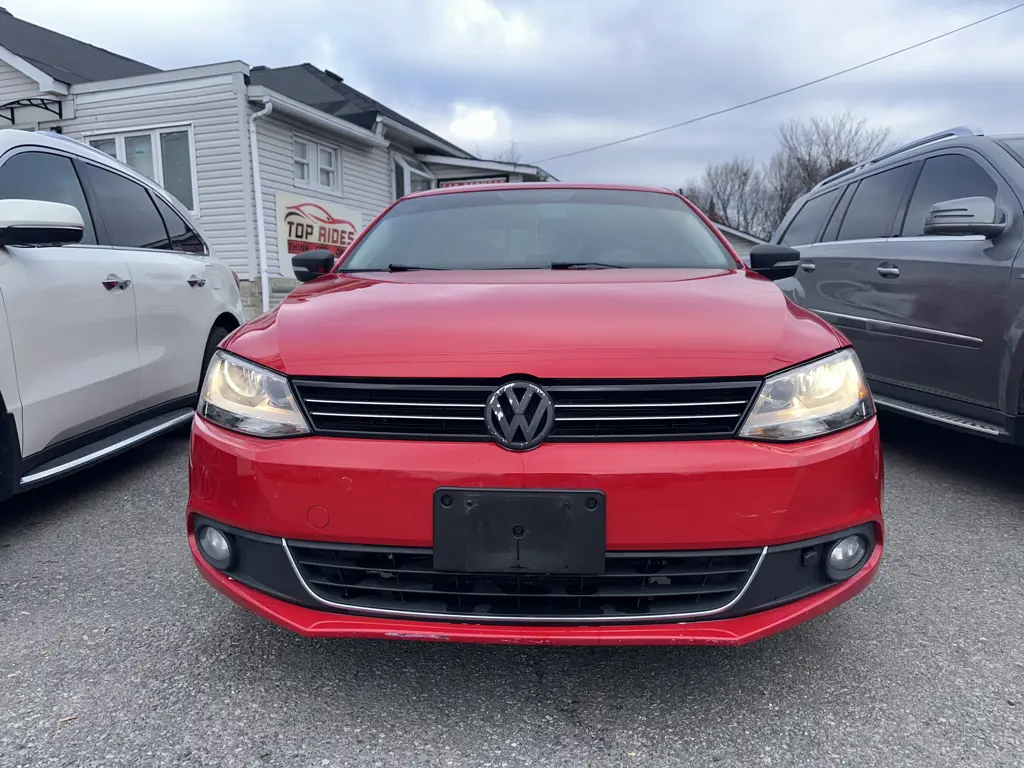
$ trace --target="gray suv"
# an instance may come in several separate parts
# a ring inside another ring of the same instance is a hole
[[[794,302],[828,321],[848,337],[857,350],[879,407],[1003,441],[1024,444],[1024,142],[1024,136],[987,136],[974,128],[955,128],[914,141],[824,180],[794,204],[768,244],[751,250],[751,267],[773,278]]]

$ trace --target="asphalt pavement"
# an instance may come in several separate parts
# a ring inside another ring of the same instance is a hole
[[[167,437],[96,470],[0,506],[0,766],[395,766],[816,766],[1024,766],[1024,452],[891,417],[883,421],[889,539],[880,574],[863,595],[807,625],[744,648],[524,648],[409,643],[304,640],[250,615],[215,592],[194,572],[183,533],[188,441]]]

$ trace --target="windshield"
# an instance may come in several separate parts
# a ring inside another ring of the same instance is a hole
[[[477,269],[626,268],[738,268],[736,263],[715,235],[683,201],[672,195],[653,192],[551,188],[465,192],[412,198],[399,203],[368,232],[345,259],[339,271],[415,268],[473,270]]]

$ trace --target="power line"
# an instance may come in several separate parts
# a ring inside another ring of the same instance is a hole
[[[535,165],[587,153],[622,144],[689,125],[789,94],[869,66],[953,35],[1024,7],[1024,2],[930,38],[859,64],[807,82],[751,100],[677,123],[616,140],[578,150],[542,159],[529,164]]]

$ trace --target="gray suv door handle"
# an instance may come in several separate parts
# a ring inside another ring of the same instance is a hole
[[[815,263],[810,261],[803,261],[800,265],[803,270],[807,272],[811,272],[815,271],[816,267]]]
[[[900,272],[899,268],[893,265],[882,264],[877,269],[878,274],[887,278],[895,278],[899,276]]]

